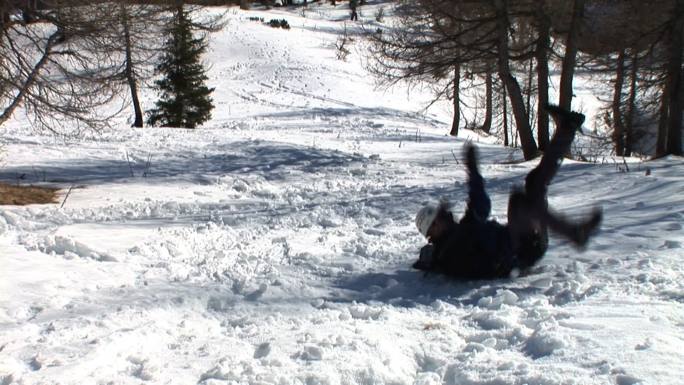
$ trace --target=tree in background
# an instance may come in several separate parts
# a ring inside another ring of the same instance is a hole
[[[416,84],[429,84],[437,90],[435,97],[460,103],[459,93],[478,83],[461,81],[475,77],[484,79],[486,109],[482,129],[488,132],[493,116],[502,116],[504,126],[508,126],[508,114],[510,110],[525,158],[529,159],[538,155],[532,124],[535,117],[539,150],[543,151],[549,137],[549,120],[542,107],[549,103],[549,66],[561,67],[558,105],[568,109],[582,108],[571,104],[574,94],[573,79],[577,70],[582,69],[583,76],[591,75],[601,82],[595,89],[597,96],[606,91],[612,92],[605,121],[608,130],[612,130],[616,154],[627,156],[646,152],[647,142],[655,142],[657,126],[657,143],[652,143],[657,156],[682,153],[682,107],[684,103],[684,51],[684,0],[624,1],[600,0],[401,0],[395,9],[398,22],[370,35],[371,70],[380,77],[381,85],[390,86],[400,81]],[[491,96],[504,94],[509,102],[496,105],[507,110],[501,115],[491,112]],[[461,109],[455,106],[451,134],[457,133]],[[498,74],[498,82],[492,82],[492,74]],[[612,79],[613,87],[602,87]],[[492,84],[505,89],[491,90]]]
[[[675,0],[674,9],[672,10],[667,29],[667,40],[666,45],[669,49],[670,54],[667,59],[666,72],[667,73],[666,94],[664,101],[667,105],[667,134],[665,149],[658,156],[670,154],[682,156],[682,115],[684,108],[684,92],[683,75],[684,71],[682,55],[683,55],[684,15],[684,0]]]
[[[682,41],[684,13],[684,0],[655,0],[648,2],[633,0],[617,2],[603,2],[595,0],[585,0],[585,22],[580,25],[576,41],[578,51],[584,58],[584,69],[604,80],[608,77],[612,82],[612,98],[606,108],[606,128],[613,133],[611,137],[616,155],[623,156],[652,153],[659,157],[669,154],[681,154],[682,102],[672,103],[670,96],[684,90],[679,79],[682,69]],[[669,141],[670,135],[675,136]]]
[[[97,48],[100,41],[96,38],[103,29],[100,21],[109,17],[96,6],[90,6],[89,2],[77,0],[57,1],[41,1],[39,5],[32,1],[3,1],[0,5],[0,125],[7,121],[19,108],[23,108],[35,127],[62,133],[76,133],[84,128],[102,128],[121,109],[112,104],[121,89],[114,79],[113,62],[109,53]]]
[[[577,41],[579,32],[580,24],[583,20],[585,4],[585,0],[573,0],[572,5],[572,10],[568,13],[571,17],[565,40],[565,53],[562,60],[562,69],[561,73],[558,105],[565,110],[572,110],[572,99],[574,95],[573,90],[573,81],[576,64],[577,49]]]
[[[163,77],[155,82],[157,89],[161,94],[161,99],[156,102],[156,108],[151,111],[148,120],[149,124],[173,127],[181,127],[194,128],[210,119],[211,112],[214,107],[210,95],[215,90],[204,85],[207,79],[201,60],[201,56],[207,48],[206,37],[202,36],[195,38],[191,27],[192,21],[183,6],[179,4],[176,8],[174,24],[169,32],[170,36],[166,44],[166,51],[156,69]]]
[[[134,4],[130,2],[101,3],[100,8],[109,7],[111,16],[111,26],[105,29],[109,34],[102,48],[117,56],[119,61],[116,70],[121,80],[129,91],[134,115],[132,127],[143,127],[144,119],[144,114],[138,90],[142,87],[148,87],[153,85],[146,83],[146,79],[153,78],[155,65],[165,50],[165,43],[168,37],[168,32],[176,22],[176,13],[177,5],[172,2],[148,4],[146,3]],[[184,9],[187,13],[187,19],[192,20],[190,27],[192,31],[209,32],[215,32],[223,28],[223,14],[214,15],[200,12],[200,7],[193,5],[185,5]]]
[[[132,127],[143,127],[144,115],[139,94],[140,87],[144,85],[144,79],[150,78],[153,74],[154,65],[159,55],[163,50],[163,42],[166,36],[167,26],[170,22],[168,8],[163,6],[154,4],[132,4],[124,1],[116,3],[105,3],[100,5],[101,8],[108,8],[111,16],[107,21],[101,21],[109,24],[102,39],[103,49],[107,50],[118,59],[116,69],[117,77],[128,89],[134,114]]]
[[[152,86],[145,81],[154,75],[155,64],[165,48],[164,44],[171,26],[176,23],[176,4],[169,2],[124,1],[118,2],[91,2],[83,0],[14,0],[0,2],[0,126],[22,108],[35,127],[50,130],[57,133],[77,133],[83,129],[99,129],[107,126],[118,113],[130,111],[126,106],[130,102],[134,113],[133,126],[142,128],[144,112],[138,90]],[[223,16],[197,12],[201,7],[189,5],[184,7],[192,16],[190,26],[192,31],[215,32],[223,26]]]
[[[549,141],[549,117],[543,106],[549,104],[548,90],[549,86],[549,57],[551,42],[551,20],[544,7],[544,1],[537,1],[535,7],[534,17],[537,33],[537,38],[535,50],[535,54],[537,66],[537,98],[538,102],[537,109],[537,135],[539,150],[544,151]]]
[[[487,22],[470,13],[479,11],[478,7],[473,8],[462,2],[454,2],[442,0],[422,0],[418,1],[400,1],[394,10],[398,20],[395,25],[371,36],[370,56],[372,72],[377,75],[381,85],[389,87],[403,80],[411,84],[432,84],[436,100],[443,98],[451,100],[454,108],[454,114],[450,134],[456,136],[462,119],[460,112],[462,80],[463,74],[470,70],[467,65],[485,56],[473,55],[474,50],[461,49],[481,31],[487,31]]]
[[[531,128],[529,116],[529,112],[526,108],[520,86],[510,66],[510,38],[509,31],[512,25],[510,12],[511,12],[509,1],[504,0],[494,0],[496,24],[497,58],[497,67],[499,75],[507,91],[516,125],[517,131],[520,136],[524,158],[528,160],[532,159],[538,155],[538,149]]]
[[[458,107],[462,73],[483,78],[485,87],[491,85],[491,74],[496,72],[507,90],[525,158],[530,160],[538,154],[521,88],[515,76],[513,66],[516,62],[532,56],[535,41],[532,35],[519,34],[512,40],[510,31],[523,24],[529,24],[527,19],[531,19],[531,3],[525,2],[512,4],[508,1],[500,0],[491,1],[407,0],[400,3],[396,10],[398,21],[394,26],[370,37],[371,70],[380,77],[383,85],[389,86],[401,81],[443,84],[436,94],[436,98],[446,98],[454,102],[454,117],[451,133],[456,133],[461,119]],[[488,128],[492,122],[486,118],[491,116],[491,111],[486,111],[483,128]]]

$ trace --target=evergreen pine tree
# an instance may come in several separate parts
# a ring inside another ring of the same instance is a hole
[[[165,52],[156,68],[163,77],[155,82],[156,88],[161,94],[161,98],[156,103],[156,108],[151,111],[148,120],[148,124],[169,127],[181,127],[194,128],[210,119],[211,111],[214,107],[210,95],[214,88],[208,88],[205,84],[207,77],[200,58],[207,45],[204,37],[194,38],[188,14],[181,5],[177,8],[175,20],[170,31],[170,37],[166,44]]]

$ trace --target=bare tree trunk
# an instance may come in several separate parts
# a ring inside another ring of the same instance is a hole
[[[460,119],[460,64],[456,64],[454,68],[453,89],[453,105],[454,111],[452,125],[450,133],[451,136],[456,136],[458,135]]]
[[[522,93],[518,82],[511,72],[509,64],[508,33],[510,27],[507,15],[507,0],[495,0],[494,3],[496,7],[497,19],[498,47],[498,68],[499,74],[508,92],[514,117],[521,142],[522,149],[525,160],[530,160],[538,155],[537,146],[533,136],[529,122],[528,113],[526,109]]]
[[[126,62],[125,67],[125,76],[131,92],[132,102],[134,109],[134,120],[133,127],[143,127],[143,114],[139,99],[137,87],[137,81],[133,67],[132,48],[132,43],[131,39],[128,12],[125,4],[121,3],[120,8],[124,33],[125,45],[125,58]]]
[[[16,108],[20,106],[24,100],[24,98],[29,91],[31,87],[33,87],[38,78],[39,74],[48,62],[52,53],[52,49],[63,36],[62,30],[57,29],[47,40],[46,44],[42,57],[34,64],[30,73],[26,78],[25,82],[21,86],[17,94],[13,97],[11,102],[0,115],[0,127],[12,116]]]
[[[634,118],[636,107],[637,75],[638,77],[638,54],[635,49],[632,59],[630,75],[630,93],[628,99],[628,106],[627,104],[628,112],[625,121],[625,139],[624,156],[631,156],[634,149]]]
[[[531,119],[531,99],[533,91],[532,87],[533,77],[533,64],[531,59],[528,64],[527,79],[526,90],[525,94],[526,98],[526,109]],[[532,126],[532,122],[530,122],[530,126]]]
[[[485,119],[481,128],[483,132],[487,133],[489,134],[491,130],[493,110],[493,94],[492,75],[491,71],[487,71],[485,78]]]
[[[667,151],[668,121],[669,123],[669,87],[667,83],[663,85],[663,90],[661,104],[659,111],[660,116],[659,117],[658,131],[655,156],[657,157],[662,157],[666,155]]]
[[[539,148],[542,151],[546,149],[549,141],[549,117],[544,108],[549,102],[548,93],[549,86],[548,81],[549,76],[548,53],[550,45],[550,21],[543,9],[543,1],[538,1],[537,6],[538,38],[536,46],[537,74],[538,97],[537,110],[537,133]]]
[[[682,156],[682,113],[684,104],[683,97],[684,90],[682,90],[682,35],[684,32],[684,0],[677,0],[676,11],[673,22],[670,38],[670,54],[667,79],[669,88],[669,115],[668,134],[666,148],[666,153],[674,155]]]
[[[504,146],[507,147],[509,146],[508,129],[508,120],[507,99],[506,88],[502,86],[502,92],[503,114],[503,124],[504,142]]]
[[[559,99],[559,106],[567,110],[571,110],[571,106],[573,94],[573,83],[574,71],[576,64],[577,47],[576,42],[580,21],[583,15],[584,5],[584,0],[574,0],[573,12],[570,27],[566,41],[566,51],[562,63],[562,69],[560,82]]]
[[[3,4],[0,4],[0,38],[2,38],[5,32],[5,31],[8,27],[10,21],[9,16],[9,12],[8,5],[3,2]]]
[[[612,111],[613,129],[612,138],[614,143],[616,155],[623,156],[625,151],[624,135],[625,131],[621,109],[622,101],[622,92],[624,81],[624,59],[625,51],[621,50],[618,55],[616,67],[616,74],[612,105]]]
[[[528,63],[527,79],[526,90],[526,110],[528,114],[530,128],[532,131],[533,124],[531,100],[533,91],[533,62],[531,58]]]

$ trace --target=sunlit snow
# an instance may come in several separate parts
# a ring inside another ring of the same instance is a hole
[[[602,205],[606,216],[600,232],[583,253],[555,237],[546,256],[527,276],[494,281],[458,282],[410,269],[424,241],[412,222],[421,205],[447,197],[461,214],[467,194],[460,150],[468,139],[478,143],[495,218],[504,222],[508,192],[537,162],[519,162],[522,153],[464,129],[458,139],[447,136],[451,119],[447,103],[424,110],[428,90],[376,89],[363,61],[360,38],[346,62],[336,59],[334,45],[349,13],[345,2],[335,7],[316,4],[307,8],[242,11],[231,7],[225,29],[213,35],[206,59],[215,105],[213,119],[201,129],[129,128],[126,121],[117,122],[111,130],[77,139],[32,132],[20,117],[2,127],[3,161],[0,176],[3,181],[54,184],[64,189],[57,205],[0,206],[0,384],[447,384],[451,385],[558,384],[679,384],[684,372],[684,194],[684,160],[672,157],[654,161],[607,159],[598,163],[565,162],[548,193],[551,206],[576,217]],[[252,16],[287,19],[293,29],[281,31],[247,19]],[[360,7],[360,19],[373,22],[378,3]],[[588,95],[583,102],[589,113],[596,101]],[[146,108],[153,106],[154,94],[147,93]],[[68,187],[74,187],[61,208]]]

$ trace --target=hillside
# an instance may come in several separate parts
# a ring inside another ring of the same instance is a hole
[[[447,384],[451,385],[556,384],[678,384],[684,371],[684,269],[682,265],[684,206],[684,160],[675,158],[646,162],[608,159],[602,164],[565,161],[549,192],[550,205],[574,217],[602,205],[606,217],[600,233],[583,253],[555,237],[546,256],[528,275],[510,279],[462,283],[410,269],[424,240],[414,227],[414,215],[423,204],[449,197],[457,214],[463,211],[467,194],[461,152],[465,141],[478,142],[495,218],[504,222],[508,193],[537,162],[520,162],[521,153],[465,129],[459,138],[445,136],[452,117],[443,104],[421,112],[430,95],[421,89],[376,90],[356,49],[345,62],[336,59],[334,46],[349,12],[345,6],[313,5],[307,10],[229,10],[227,28],[214,35],[206,59],[216,108],[211,122],[196,130],[157,128],[133,129],[123,120],[107,131],[70,139],[32,131],[20,116],[1,130],[5,153],[0,181],[62,187],[59,204],[0,207],[0,384]],[[249,17],[287,18],[292,30],[273,29]],[[361,9],[361,19],[372,20],[375,4]],[[146,108],[154,102],[148,93]]]

